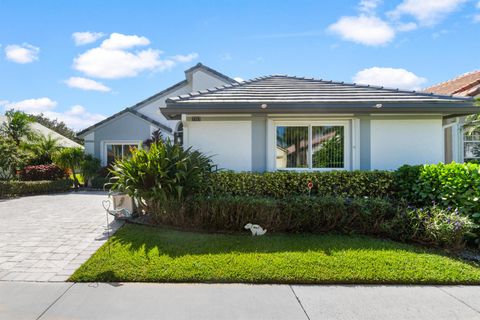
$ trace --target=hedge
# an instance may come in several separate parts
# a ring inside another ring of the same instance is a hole
[[[385,171],[340,171],[318,172],[292,172],[284,171],[265,173],[236,173],[228,171],[215,173],[210,176],[210,186],[212,195],[255,196],[259,197],[264,196],[279,198],[302,195],[336,196],[351,197],[390,197],[394,195],[396,189],[394,172]],[[310,181],[312,184],[311,192],[308,187]]]
[[[27,166],[20,171],[19,174],[20,180],[25,181],[33,181],[54,180],[58,180],[67,178],[70,175],[63,169],[54,164],[48,164],[44,165],[35,165]]]
[[[149,208],[156,223],[187,229],[220,232],[235,232],[244,231],[243,227],[247,223],[259,224],[270,232],[287,232],[298,233],[302,232],[317,233],[334,232],[348,234],[353,233],[385,237],[396,240],[420,242],[420,243],[457,249],[463,247],[465,234],[472,230],[473,225],[468,218],[460,216],[456,212],[443,210],[437,206],[427,210],[402,207],[382,198],[368,198],[318,197],[301,196],[279,199],[263,197],[217,196],[219,197],[197,197],[186,201],[174,200],[152,203]]]
[[[72,181],[68,179],[62,179],[64,180],[46,181],[0,181],[0,198],[5,198],[15,196],[39,194],[51,193],[69,191],[72,187]]]

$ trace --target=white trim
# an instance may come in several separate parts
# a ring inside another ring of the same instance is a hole
[[[360,119],[353,119],[352,122],[352,139],[351,137],[352,145],[352,170],[360,170],[360,156],[361,158],[360,151],[361,150],[360,143]]]
[[[134,145],[136,144],[140,149],[142,142],[141,140],[103,140],[100,142],[101,152],[101,160],[102,166],[106,166],[107,164],[107,145]]]
[[[292,120],[288,120],[284,119],[280,120],[269,119],[267,126],[267,170],[270,171],[284,170],[289,171],[323,171],[346,170],[352,170],[352,140],[356,139],[356,135],[352,136],[353,132],[351,129],[353,119],[347,120],[327,120],[323,119],[317,120],[307,120],[299,121],[298,119]],[[344,168],[312,168],[312,156],[313,156],[311,148],[312,130],[311,132],[313,126],[344,126]],[[308,168],[286,168],[276,169],[276,128],[279,126],[301,126],[308,127],[308,149],[309,147],[307,162]]]

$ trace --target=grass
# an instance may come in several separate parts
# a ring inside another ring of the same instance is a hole
[[[149,282],[235,282],[258,283],[341,283],[438,284],[480,284],[480,268],[476,266],[433,251],[414,246],[361,236],[329,235],[301,235],[271,234],[261,237],[253,237],[245,235],[204,234],[152,228],[135,225],[127,225],[121,229],[83,265],[71,276],[70,281],[126,281]]]

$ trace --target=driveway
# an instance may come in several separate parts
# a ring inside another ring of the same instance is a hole
[[[64,281],[106,241],[106,216],[100,201],[107,199],[105,192],[74,192],[61,194],[33,196],[7,200],[0,200],[0,281]],[[117,221],[110,224],[112,232],[116,231],[121,224]]]

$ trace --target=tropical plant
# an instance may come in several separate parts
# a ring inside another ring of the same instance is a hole
[[[25,162],[27,157],[25,153],[22,149],[17,147],[14,141],[11,139],[0,135],[0,180],[10,180],[15,178],[18,170],[23,166]]]
[[[58,138],[55,138],[50,135],[46,136],[38,135],[33,142],[25,143],[22,148],[32,153],[32,157],[28,164],[32,165],[51,164],[53,161],[53,155],[61,149]]]
[[[91,186],[92,182],[92,179],[97,176],[99,171],[101,167],[100,160],[96,158],[89,154],[86,154],[81,162],[80,166],[81,174],[85,183],[87,186]]]
[[[164,201],[168,199],[181,199],[189,196],[205,186],[206,180],[206,175],[212,170],[212,163],[210,159],[199,152],[189,148],[185,150],[180,146],[173,143],[169,139],[165,142],[160,142],[152,144],[149,150],[141,149],[133,150],[132,157],[115,162],[111,174],[111,189],[114,190],[125,192],[141,201],[146,205],[152,201]]]
[[[158,130],[153,131],[150,138],[147,139],[143,141],[143,145],[149,147],[154,143],[158,143],[158,142],[162,141],[163,135],[162,137],[162,133],[160,129],[156,129]]]
[[[30,139],[33,134],[32,128],[31,130],[30,125],[33,121],[32,117],[20,111],[16,111],[12,109],[5,112],[7,119],[0,128],[0,133],[6,137],[14,141],[15,145],[19,147],[23,139]]]
[[[84,157],[84,151],[80,148],[73,147],[71,148],[64,148],[54,154],[53,159],[54,163],[63,168],[70,170],[73,176],[75,188],[79,188],[79,183],[76,174],[76,170],[79,168]]]

